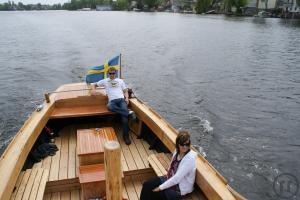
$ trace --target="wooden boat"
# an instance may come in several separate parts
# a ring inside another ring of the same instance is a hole
[[[39,111],[34,111],[13,139],[1,157],[0,164],[0,200],[17,199],[43,199],[47,200],[66,199],[83,199],[89,190],[96,190],[95,180],[98,184],[105,170],[96,164],[87,165],[92,167],[85,167],[80,148],[92,146],[91,141],[83,141],[78,135],[81,130],[90,132],[102,130],[107,134],[115,133],[115,139],[119,142],[121,150],[119,167],[123,170],[122,187],[122,195],[124,199],[139,199],[142,182],[151,177],[164,174],[170,159],[170,153],[174,151],[177,131],[156,112],[137,97],[130,98],[130,108],[136,113],[138,120],[130,120],[130,136],[133,143],[127,147],[121,138],[121,127],[116,115],[106,109],[107,97],[103,88],[97,89],[98,94],[92,97],[85,83],[76,83],[61,86],[47,97],[43,104],[43,108]],[[244,198],[229,186],[224,177],[202,156],[198,154],[197,161],[197,172],[194,192],[184,197],[184,199],[218,199],[231,200],[236,199],[240,200]],[[61,126],[59,137],[55,138],[55,143],[59,149],[54,156],[48,156],[40,162],[35,163],[31,169],[22,170],[30,152],[43,129],[49,122],[54,126]],[[141,134],[145,137],[152,135],[158,138],[161,148],[149,150],[150,144],[143,139],[137,139]],[[96,179],[85,182],[82,179],[83,173],[87,173],[89,179]],[[106,190],[104,183],[102,190],[106,191],[106,197],[112,191]],[[98,160],[94,158],[88,158],[94,162],[104,162]],[[107,183],[111,177],[105,177]],[[163,152],[158,153],[161,149]],[[87,183],[91,185],[83,185]]]

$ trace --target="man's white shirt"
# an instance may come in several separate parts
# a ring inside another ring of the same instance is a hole
[[[124,90],[127,88],[123,80],[118,78],[112,79],[108,78],[100,80],[95,84],[98,86],[104,86],[106,90],[106,92],[108,96],[109,101],[116,99],[123,98],[124,98],[124,94],[123,90]]]

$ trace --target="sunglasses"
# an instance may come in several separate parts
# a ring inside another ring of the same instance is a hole
[[[190,146],[190,142],[186,142],[188,143],[180,144],[178,145],[183,146],[189,147]]]
[[[115,75],[117,73],[109,73],[109,75]]]

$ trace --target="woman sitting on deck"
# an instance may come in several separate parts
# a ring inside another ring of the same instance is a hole
[[[166,176],[158,177],[147,181],[143,183],[143,186],[141,191],[140,200],[158,200],[162,199],[173,200],[181,199],[181,196],[185,195],[192,192],[195,179],[196,171],[196,156],[194,152],[190,150],[190,137],[189,133],[185,131],[180,131],[176,139],[176,150],[173,155],[168,171]]]

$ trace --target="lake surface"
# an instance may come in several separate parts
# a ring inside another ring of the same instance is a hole
[[[300,21],[276,19],[242,18],[215,16],[186,15],[169,13],[99,12],[75,12],[59,11],[33,12],[0,12],[0,154],[3,151],[37,104],[41,103],[45,91],[54,91],[60,84],[83,81],[87,67],[97,65],[122,52],[122,62],[125,66],[123,72],[127,84],[134,89],[136,95],[145,101],[167,119],[176,129],[188,129],[192,135],[192,142],[206,155],[208,160],[223,174],[232,187],[249,199],[279,199],[272,187],[274,178],[282,173],[290,173],[300,180]],[[299,193],[290,199],[300,199]]]

